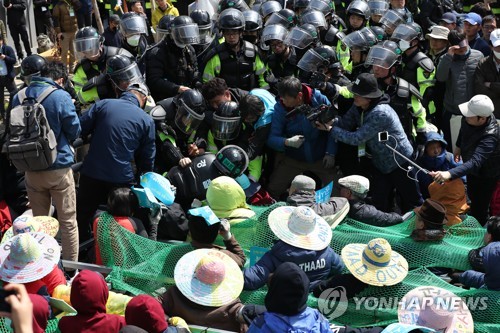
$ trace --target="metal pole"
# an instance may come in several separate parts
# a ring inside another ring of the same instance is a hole
[[[397,154],[418,169],[426,174],[429,174],[429,172],[428,170],[421,167],[417,164],[402,154],[392,147],[385,143],[385,146],[391,150],[395,153]]]

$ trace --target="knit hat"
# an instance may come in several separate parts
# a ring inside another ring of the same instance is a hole
[[[298,191],[314,191],[316,187],[316,182],[311,178],[307,176],[301,175],[297,175],[293,180],[291,184],[291,188],[293,188],[297,190]]]
[[[303,311],[307,306],[307,302],[309,291],[310,280],[302,269],[297,264],[290,262],[284,262],[275,271],[271,279],[268,292],[265,298],[265,303],[267,311],[289,316],[293,316]]]
[[[339,179],[339,184],[344,187],[347,188],[353,192],[362,195],[366,194],[369,190],[370,185],[369,180],[365,177],[358,175],[353,175],[345,177]]]

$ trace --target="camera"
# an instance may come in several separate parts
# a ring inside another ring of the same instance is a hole
[[[16,293],[13,291],[6,291],[5,289],[1,288],[0,289],[0,312],[11,312],[11,306],[5,300],[6,297],[10,295],[14,295]]]
[[[298,114],[304,114],[309,121],[314,125],[316,121],[318,121],[323,124],[327,123],[334,119],[338,114],[338,109],[333,105],[322,105],[315,107],[313,107],[307,104],[303,104],[295,108],[291,111],[286,114],[286,118],[288,119]]]
[[[378,135],[378,141],[380,142],[384,142],[388,141],[389,135],[387,131],[382,131],[384,132],[379,132]]]

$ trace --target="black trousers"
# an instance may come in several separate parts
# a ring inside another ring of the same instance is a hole
[[[15,85],[14,78],[11,78],[7,76],[0,76],[0,113],[3,118],[5,118],[5,103],[4,92],[6,87],[8,91],[10,96],[9,101],[9,109],[12,102],[13,98],[17,92],[17,86]]]
[[[467,175],[467,191],[471,202],[469,215],[470,215],[477,219],[480,224],[484,226],[486,223],[489,213],[489,207],[491,199],[496,187],[497,182],[497,178],[487,178],[479,177],[471,175]]]
[[[130,187],[132,184],[123,184],[111,183],[95,179],[82,174],[80,174],[79,185],[77,193],[77,218],[79,233],[79,240],[80,244],[88,240],[92,237],[92,228],[93,218],[97,209],[101,205],[106,205],[109,193],[114,189],[118,187]]]
[[[27,57],[32,54],[30,45],[29,40],[27,29],[25,24],[9,24],[8,26],[12,37],[19,60],[23,59],[24,56],[20,42],[20,37],[23,42]]]
[[[80,29],[87,26],[92,26],[92,14],[91,12],[86,14],[84,13],[77,13],[77,16],[76,14],[78,28]]]

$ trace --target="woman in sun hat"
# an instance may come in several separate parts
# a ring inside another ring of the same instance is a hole
[[[316,297],[319,297],[325,290],[342,286],[345,290],[347,298],[351,298],[362,291],[369,286],[391,286],[400,283],[406,276],[408,272],[408,264],[405,258],[398,253],[393,251],[389,243],[384,238],[377,238],[372,240],[367,244],[354,243],[346,245],[341,251],[342,259],[350,273],[337,276],[321,283],[315,288],[313,292]]]
[[[29,233],[22,233],[15,236],[4,242],[0,249],[0,280],[6,283],[19,283],[24,284],[29,293],[38,293],[41,288],[46,287],[50,296],[56,287],[67,283],[63,271],[57,266],[60,259],[60,246],[54,238],[46,234],[39,232],[31,232]]]
[[[174,272],[175,286],[170,287],[160,298],[165,313],[169,316],[179,316],[191,324],[231,331],[240,331],[241,324],[237,319],[238,312],[243,308],[239,296],[243,288],[243,276],[240,269],[234,260],[221,251],[209,249],[198,249],[184,255],[177,263]]]
[[[304,206],[292,207],[291,205],[277,208],[271,212],[268,218],[269,227],[279,239],[273,246],[255,265],[244,270],[244,290],[255,290],[265,285],[269,277],[282,262],[292,262],[298,265],[306,274],[310,281],[310,290],[321,281],[333,275],[340,274],[344,267],[341,259],[329,246],[332,236],[332,229],[324,219],[316,214],[313,209]]]
[[[52,237],[56,236],[59,230],[59,222],[55,218],[48,216],[36,216],[36,217],[25,215],[21,215],[14,220],[12,226],[3,234],[2,238],[1,243],[3,243],[12,237],[16,235],[21,233],[32,232],[42,232]]]

